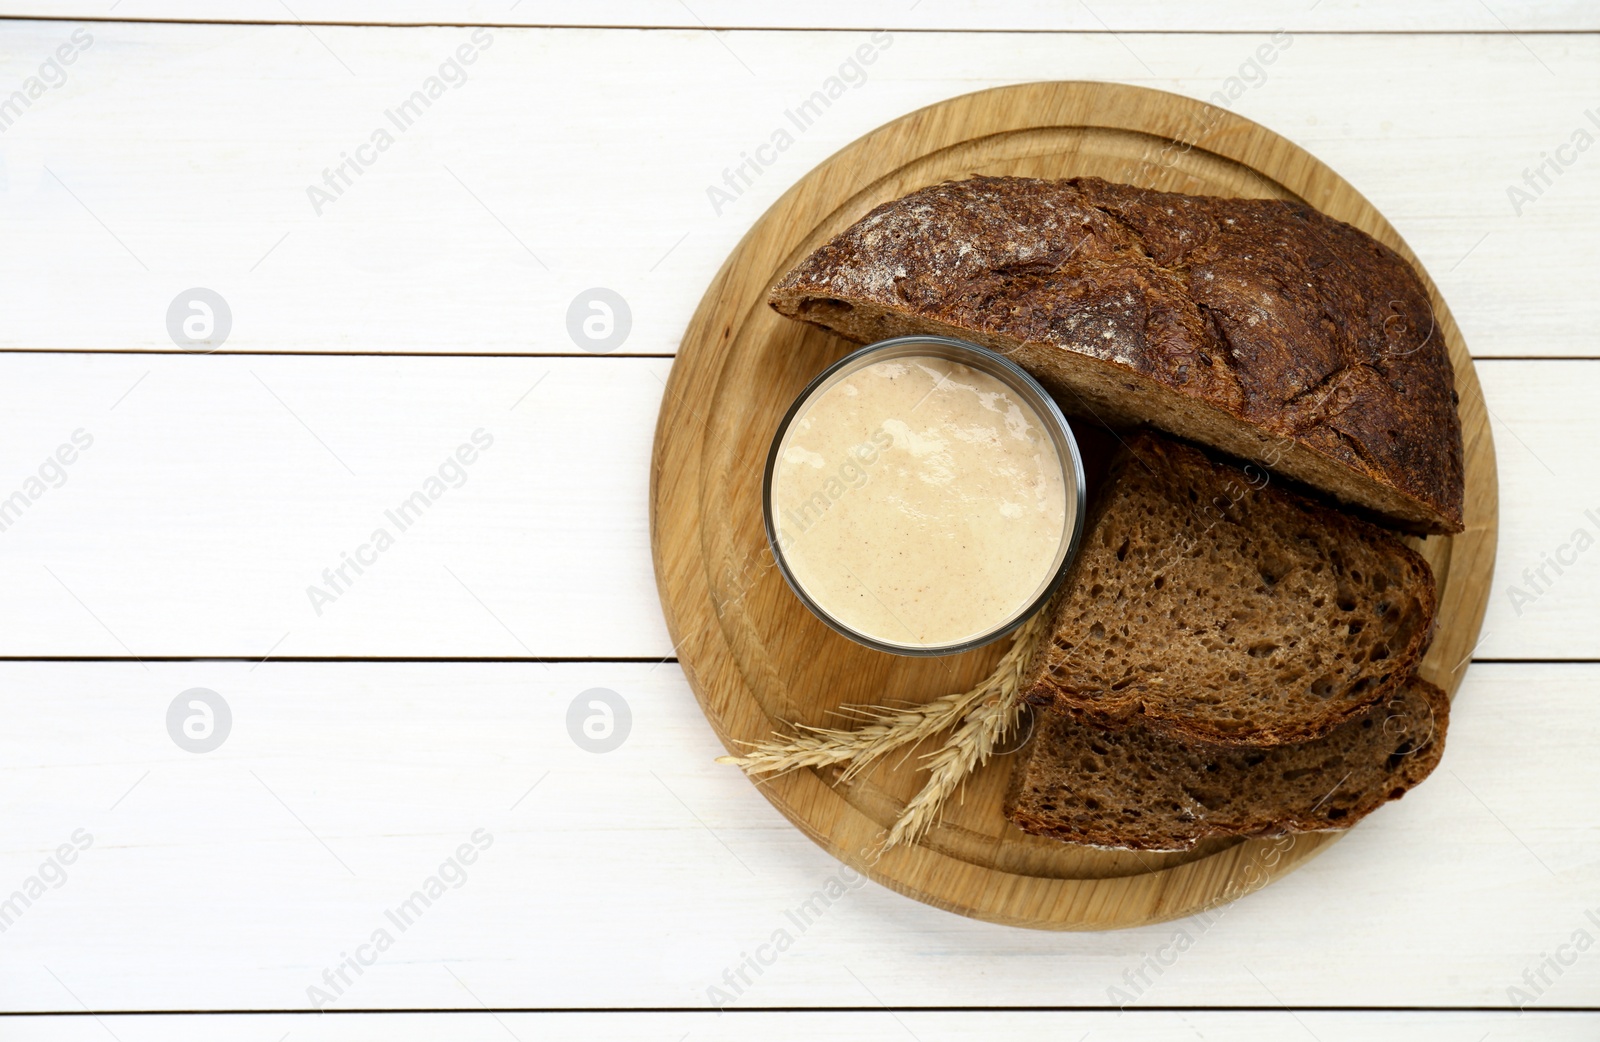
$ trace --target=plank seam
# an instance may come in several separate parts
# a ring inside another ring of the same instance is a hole
[[[589,352],[557,352],[425,351],[283,350],[220,350],[201,354],[188,350],[156,348],[115,348],[95,349],[73,348],[0,348],[0,356],[21,355],[127,356],[250,357],[407,358],[486,358],[537,359],[653,359],[676,360],[676,353],[623,352],[600,354]],[[1473,363],[1498,362],[1600,362],[1600,355],[1473,355]]]
[[[255,19],[223,20],[151,17],[77,16],[9,14],[0,16],[0,21],[25,21],[70,23],[163,24],[222,26],[298,26],[407,29],[434,28],[454,29],[467,28],[553,30],[589,30],[703,33],[733,31],[786,33],[813,32],[855,33],[874,29],[891,32],[930,34],[995,34],[1124,36],[1133,35],[1191,35],[1254,36],[1279,30],[1281,25],[1248,28],[1194,29],[962,28],[916,27],[887,25],[830,27],[808,26],[603,24],[599,23],[515,23],[431,21],[427,22],[364,22],[329,20]],[[1527,29],[1469,29],[1447,30],[1364,29],[1291,30],[1298,36],[1496,36],[1579,36],[1600,34],[1600,28],[1568,29]]]
[[[266,660],[258,656],[220,655],[114,656],[104,655],[0,655],[0,663],[256,663],[266,661],[277,663],[340,664],[643,664],[651,665],[679,664],[679,657],[629,656],[594,657],[572,656],[520,657],[422,656],[272,656]],[[1519,658],[1495,657],[1470,659],[1472,665],[1600,665],[1600,658],[1563,658],[1541,657]]]
[[[439,1015],[476,1014],[566,1014],[729,1015],[859,1013],[885,1014],[904,1013],[959,1013],[990,1014],[998,1012],[1091,1013],[1323,1013],[1480,1013],[1518,1016],[1594,1014],[1600,1007],[1568,1006],[1523,1010],[1512,1007],[1486,1006],[1318,1005],[1223,1005],[1205,1006],[1157,1005],[1126,1007],[1111,1005],[1056,1006],[1022,1005],[970,1006],[875,1006],[759,1006],[716,1009],[705,1007],[527,1007],[395,1008],[369,1007],[344,1009],[126,1010],[0,1011],[0,1017],[206,1016],[359,1016],[393,1014]]]
[[[678,664],[677,656],[598,656],[594,657],[566,656],[532,657],[413,656],[271,656],[265,659],[259,656],[217,655],[120,656],[32,655],[0,655],[0,663],[258,663],[263,662],[286,663],[454,664],[643,664],[647,665]]]

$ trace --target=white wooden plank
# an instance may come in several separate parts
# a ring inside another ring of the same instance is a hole
[[[1600,842],[1590,811],[1600,776],[1600,721],[1591,710],[1600,665],[1475,665],[1457,699],[1446,757],[1437,775],[1293,875],[1233,905],[1208,926],[1197,920],[1111,933],[1062,935],[977,924],[863,882],[801,932],[784,915],[842,869],[786,822],[736,771],[710,762],[720,750],[676,667],[635,664],[344,664],[1,663],[0,894],[42,872],[61,882],[12,919],[0,940],[0,1004],[11,1010],[282,1009],[682,1007],[707,1010],[726,974],[784,928],[794,941],[728,1005],[740,1009],[768,1006],[1448,1006],[1545,1009],[1600,1006],[1600,953],[1561,950],[1580,929],[1594,937]],[[631,727],[621,747],[600,755],[577,748],[566,727],[569,703],[592,687],[616,691],[631,707]],[[196,686],[217,692],[232,710],[227,740],[204,755],[180,750],[166,730],[170,702]],[[432,874],[456,883],[402,929],[388,917]],[[1529,1002],[1513,991],[1547,958],[1570,960]],[[62,872],[40,867],[76,834],[91,841]],[[477,831],[488,843],[468,865],[441,868]],[[324,980],[347,956],[372,959],[337,987]],[[387,950],[359,949],[381,928],[392,936]]]
[[[510,4],[493,0],[301,0],[289,11],[269,0],[123,0],[108,11],[104,6],[76,0],[7,0],[5,13],[51,18],[183,19],[201,21],[301,21],[309,23],[552,25],[701,28],[813,28],[1080,31],[1247,31],[1251,30],[1469,32],[1580,30],[1596,28],[1595,11],[1576,0],[1500,0],[1491,8],[1461,0],[1445,0],[1375,7],[1352,0],[1329,0],[1311,5],[1270,0],[1246,0],[1236,3],[1189,3],[1167,0],[1085,6],[1054,4],[1039,0],[996,5],[974,0],[926,0],[908,5],[897,0],[816,0],[803,6],[742,4],[734,0],[699,0],[690,7],[665,0],[524,0]]]
[[[0,501],[18,489],[79,428],[95,440],[51,487],[0,532],[0,655],[484,657],[665,657],[673,651],[659,609],[648,547],[648,460],[667,359],[358,358],[13,354],[0,357]],[[1592,403],[1600,394],[1600,362],[1505,362],[1481,363],[1500,460],[1502,516],[1499,568],[1479,657],[1600,658],[1600,553],[1560,550],[1581,527],[1600,538],[1599,459],[1589,451]],[[495,441],[419,521],[403,530],[388,516],[481,427]],[[331,591],[323,574],[359,552],[377,561]],[[1536,588],[1521,574],[1559,552],[1574,563]],[[391,549],[361,551],[381,526],[395,541]],[[313,585],[338,597],[313,602]]]
[[[1124,1042],[1158,1042],[1175,1038],[1229,1039],[1233,1042],[1276,1042],[1299,1035],[1321,1042],[1365,1042],[1374,1038],[1429,1042],[1459,1042],[1491,1037],[1502,1042],[1592,1042],[1595,1026],[1593,1014],[1518,1014],[1490,1012],[1157,1012],[1130,1016],[1109,1012],[1014,1012],[985,1010],[964,1012],[873,1012],[759,1013],[719,1018],[715,1013],[489,1014],[372,1014],[353,1017],[317,1017],[304,1015],[32,1017],[15,1021],[8,1037],[20,1042],[103,1042],[108,1030],[123,1042],[184,1042],[225,1037],[276,1042],[288,1031],[293,1038],[336,1042],[432,1042],[446,1032],[451,1040],[497,1042],[506,1039],[588,1042],[593,1039],[673,1040],[688,1037],[706,1042],[745,1042],[752,1037],[777,1042],[804,1042],[823,1037],[835,1042],[876,1042],[897,1037],[922,1042],[951,1042],[1005,1038],[1115,1038]]]
[[[0,638],[0,648],[25,654],[194,655],[558,656],[668,655],[672,649],[660,613],[648,548],[648,461],[653,427],[670,362],[663,359],[414,359],[43,355],[0,358],[6,390],[0,392],[0,500],[18,491],[79,428],[94,442],[23,514],[0,514],[0,579],[17,597],[3,613],[33,622]],[[475,434],[493,443],[465,467],[454,456]],[[422,515],[414,494],[440,493]],[[350,558],[368,561],[358,575]]]
[[[1600,461],[1595,454],[1593,403],[1600,394],[1600,369],[1587,362],[1489,362],[1479,365],[1495,439],[1500,481],[1500,536],[1494,584],[1476,656],[1510,658],[1600,658],[1600,553],[1593,550],[1600,541]]]
[[[337,27],[89,23],[61,88],[48,90],[5,129],[0,225],[9,247],[0,258],[0,348],[175,350],[165,316],[184,289],[210,287],[229,303],[233,326],[221,350],[284,351],[581,353],[565,317],[582,290],[606,286],[628,301],[633,324],[621,352],[670,354],[713,272],[759,213],[815,163],[881,123],[944,98],[998,84],[1067,77],[1135,82],[1206,99],[1243,74],[1256,82],[1232,107],[1294,139],[1340,171],[1387,213],[1441,283],[1475,351],[1482,355],[1595,356],[1600,304],[1591,290],[1600,262],[1599,159],[1564,147],[1590,122],[1600,37],[1568,35],[1288,35],[1269,66],[1250,65],[1266,34],[1027,34],[632,31]],[[733,203],[715,208],[706,192],[862,46],[874,48],[856,83]],[[62,21],[0,24],[0,97],[25,84],[76,29]],[[462,46],[474,60],[459,88],[450,88],[384,152],[360,151],[393,110]],[[1539,198],[1514,206],[1507,193],[1551,152],[1574,160]],[[333,203],[308,198],[352,151],[374,160]]]

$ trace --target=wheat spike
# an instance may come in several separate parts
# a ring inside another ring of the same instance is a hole
[[[974,770],[986,763],[996,748],[1017,726],[1024,708],[1016,684],[973,707],[945,745],[927,756],[930,775],[924,786],[908,803],[884,840],[881,850],[885,851],[905,842],[915,842],[934,824],[945,802]]]
[[[754,745],[744,756],[721,756],[717,762],[736,765],[754,775],[849,762],[848,774],[854,774],[888,752],[942,731],[961,719],[976,697],[974,691],[943,696],[925,705],[898,710],[879,707],[862,709],[872,722],[856,730],[821,728],[799,725],[805,733],[791,738],[777,738]]]
[[[737,765],[750,774],[763,774],[843,763],[850,764],[845,773],[847,780],[889,752],[939,733],[964,720],[978,703],[1009,691],[1013,698],[1032,657],[1032,650],[1049,614],[1048,608],[1035,613],[1014,634],[1013,643],[992,672],[971,690],[945,695],[922,706],[894,709],[882,707],[854,707],[872,722],[853,730],[801,726],[802,734],[792,737],[779,737],[753,745],[743,756],[720,756],[716,762]]]

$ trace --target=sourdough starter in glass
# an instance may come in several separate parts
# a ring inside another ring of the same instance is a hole
[[[779,449],[772,478],[771,499],[780,548],[792,576],[816,605],[842,625],[884,643],[910,647],[948,646],[992,632],[1030,604],[1054,576],[1067,525],[1068,493],[1055,443],[1036,411],[996,378],[962,364],[931,356],[905,356],[868,365],[822,391],[795,416]]]

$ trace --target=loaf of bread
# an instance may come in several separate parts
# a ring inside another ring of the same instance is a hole
[[[1091,520],[1023,689],[1025,701],[1111,729],[1138,723],[1152,731],[1200,740],[1269,745],[1318,738],[1388,696],[1412,672],[1431,636],[1436,594],[1428,563],[1387,531],[1279,487],[1264,473],[1214,461],[1198,449],[1146,432],[1129,436],[1091,508]]]
[[[1169,735],[1138,722],[1111,732],[1051,712],[1038,712],[1026,757],[1016,766],[1005,806],[1006,817],[1026,832],[1078,843],[1148,850],[1184,850],[1205,838],[1262,835],[1347,828],[1389,800],[1397,799],[1432,773],[1442,754],[1450,706],[1442,690],[1412,677],[1392,695],[1315,741],[1266,748],[1213,743]]]
[[[1366,234],[1294,201],[1186,196],[1085,178],[1066,180],[977,177],[929,187],[875,209],[794,267],[770,293],[776,310],[861,343],[912,333],[957,336],[1005,353],[1054,391],[1064,409],[1114,426],[1147,424],[1272,470],[1414,532],[1458,532],[1462,529],[1463,461],[1453,371],[1424,287],[1403,258]]]

